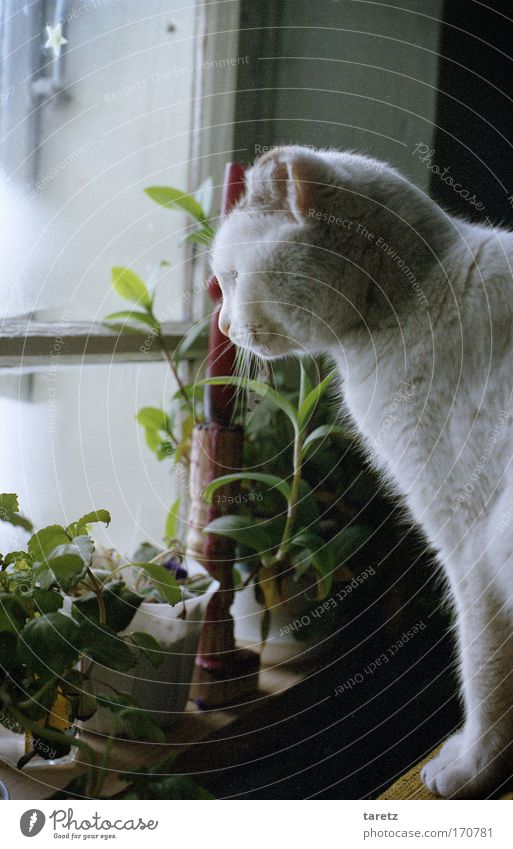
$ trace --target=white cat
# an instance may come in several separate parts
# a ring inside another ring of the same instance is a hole
[[[288,146],[262,156],[247,174],[247,195],[221,225],[213,248],[213,268],[224,294],[219,326],[236,342],[268,360],[290,354],[329,353],[339,367],[345,404],[367,446],[370,458],[401,494],[414,519],[422,526],[445,571],[456,611],[465,720],[462,728],[423,769],[422,777],[429,790],[443,797],[478,797],[493,792],[513,765],[513,473],[513,425],[510,408],[513,380],[513,233],[454,219],[393,169],[368,157]]]

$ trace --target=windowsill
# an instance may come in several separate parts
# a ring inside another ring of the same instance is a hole
[[[148,362],[162,360],[162,353],[158,339],[149,331],[120,333],[99,322],[72,322],[61,326],[55,323],[35,321],[28,323],[26,319],[6,319],[1,322],[0,339],[0,368],[16,368],[33,370],[38,367],[96,364],[101,363]],[[162,324],[162,335],[168,351],[172,353],[192,326],[186,322],[171,322]],[[188,352],[188,357],[192,358],[204,349],[204,343],[199,339]]]

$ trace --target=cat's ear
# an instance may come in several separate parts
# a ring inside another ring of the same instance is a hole
[[[303,223],[313,211],[319,209],[319,198],[327,183],[326,167],[317,156],[293,156],[286,161],[288,178],[287,185],[287,204],[291,213],[299,223]]]
[[[263,208],[269,208],[286,212],[299,223],[303,223],[312,209],[318,208],[323,189],[331,182],[326,164],[318,154],[303,148],[286,147],[273,149],[260,158],[252,169],[247,172],[246,182],[248,203]]]

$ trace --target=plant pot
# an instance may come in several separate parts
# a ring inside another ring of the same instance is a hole
[[[294,604],[294,610],[289,613],[287,599],[272,607],[269,631],[266,641],[262,641],[261,625],[265,607],[256,600],[254,586],[250,585],[236,591],[232,612],[235,622],[235,635],[237,642],[250,643],[250,648],[260,652],[262,662],[269,666],[285,662],[292,665],[307,665],[314,657],[322,653],[322,643],[319,647],[315,639],[308,640],[306,632],[301,635],[307,638],[300,641],[295,638],[291,625],[298,620],[311,608],[311,603],[304,599],[303,610],[298,600]]]
[[[115,691],[110,688],[130,694],[161,728],[166,728],[173,724],[185,709],[189,695],[202,622],[208,602],[218,587],[217,582],[213,581],[207,591],[201,595],[174,606],[160,603],[142,602],[126,632],[143,631],[151,635],[161,643],[165,658],[156,668],[139,649],[134,649],[138,657],[137,664],[129,673],[117,672],[97,664],[93,668],[91,686],[92,692],[107,695]],[[86,730],[107,735],[112,734],[113,716],[106,708],[100,707],[92,718],[82,725]],[[119,723],[115,734],[125,736],[129,732],[125,724]],[[185,608],[186,619],[180,618]]]

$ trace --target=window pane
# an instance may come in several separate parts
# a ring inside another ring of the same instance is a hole
[[[39,527],[54,523],[69,523],[92,509],[106,508],[112,512],[112,524],[105,530],[95,527],[94,536],[103,543],[131,555],[139,542],[146,540],[162,544],[166,514],[176,494],[178,483],[169,460],[158,461],[146,445],[143,431],[134,418],[141,406],[165,406],[174,388],[165,364],[131,364],[48,370],[16,378],[8,377],[11,384],[10,398],[0,397],[0,467],[2,471],[2,491],[19,493],[21,510]],[[0,522],[0,532],[4,551],[16,545],[19,534]],[[0,386],[5,396],[6,378],[1,377]]]
[[[2,87],[4,106],[2,163],[6,174],[2,239],[9,252],[3,251],[0,309],[7,315],[36,311],[39,317],[60,316],[64,309],[71,320],[97,318],[122,307],[119,298],[110,291],[110,268],[116,265],[132,266],[144,279],[157,273],[161,259],[169,262],[160,291],[166,319],[184,318],[183,289],[185,252],[180,242],[186,217],[157,206],[143,193],[144,187],[154,184],[188,187],[195,56],[195,2],[179,0],[154,0],[148,5],[135,0],[82,0],[78,2],[17,4],[7,3],[4,10],[4,63],[10,67]],[[48,37],[45,25],[54,20],[56,4],[62,8],[63,34],[67,41],[58,60],[45,45]]]

